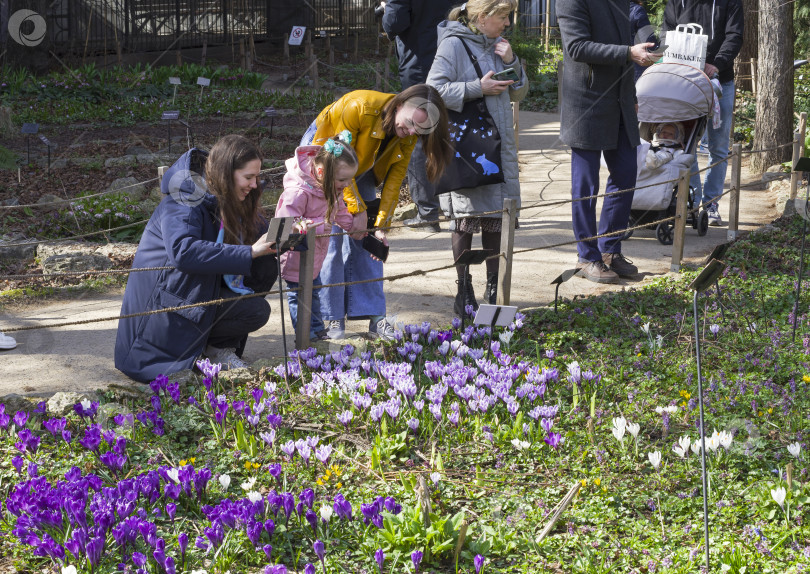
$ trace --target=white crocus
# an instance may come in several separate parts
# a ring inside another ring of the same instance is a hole
[[[678,407],[674,405],[670,405],[665,407],[660,407],[660,406],[655,408],[655,412],[658,414],[663,414],[664,412],[671,413],[669,414],[675,413],[678,409]]]
[[[440,482],[441,478],[441,474],[438,472],[434,472],[430,474],[431,481],[432,479],[433,484],[437,484]]]
[[[696,455],[700,453],[701,447],[701,443],[700,439],[697,439],[691,446],[691,451]]]
[[[228,489],[231,482],[231,477],[227,474],[223,474],[219,476],[218,480],[224,490]]]
[[[71,565],[69,565],[61,568],[61,574],[77,574],[77,570],[75,566]]]
[[[801,450],[802,448],[800,443],[796,442],[788,445],[787,448],[790,454],[796,458],[800,457]]]
[[[612,419],[613,426],[611,430],[614,436],[618,441],[622,442],[626,430],[627,424],[627,420],[623,417],[617,417]]]
[[[333,507],[327,504],[325,504],[320,507],[320,515],[323,521],[328,523],[330,520],[334,512]]]
[[[733,440],[733,438],[730,432],[724,430],[719,433],[719,443],[725,450],[729,450]]]
[[[648,452],[648,457],[649,461],[656,470],[659,468],[662,459],[662,455],[660,451]]]
[[[716,431],[712,436],[705,439],[706,449],[707,447],[708,451],[715,452],[719,448],[720,444],[719,436]]]
[[[172,469],[167,470],[166,474],[168,478],[172,480],[175,484],[179,483],[179,473],[178,469],[174,468],[170,468]]]
[[[256,477],[252,477],[245,482],[241,484],[241,488],[246,491],[251,491],[256,481]]]
[[[638,434],[640,430],[640,425],[637,423],[627,423],[626,428],[628,432],[632,435],[634,439],[637,438]]]
[[[530,447],[530,443],[526,441],[521,441],[520,439],[516,438],[511,441],[511,443],[516,449],[520,451],[526,449]]]
[[[645,334],[649,335],[651,322],[646,322],[641,328],[641,329]]]
[[[770,493],[774,501],[782,508],[786,497],[786,489],[783,487],[779,487],[775,489],[771,489]]]
[[[679,443],[675,443],[677,444],[674,444],[672,449],[675,454],[680,458],[685,458],[688,452],[688,447],[685,451],[683,448]]]
[[[513,331],[505,331],[501,333],[500,332],[499,337],[500,341],[504,343],[505,345],[509,345],[514,333]]]
[[[250,501],[252,503],[256,503],[262,500],[263,496],[259,492],[253,491],[251,491],[247,493],[247,497]]]

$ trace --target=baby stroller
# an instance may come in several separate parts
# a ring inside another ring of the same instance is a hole
[[[644,159],[651,144],[643,142],[639,147],[638,176],[631,209],[629,227],[674,216],[676,211],[677,183],[671,183],[680,176],[680,170],[692,166],[688,158],[692,157],[713,112],[714,90],[709,79],[701,70],[688,65],[676,63],[664,63],[651,66],[641,76],[636,84],[640,133],[642,139],[651,142],[656,125],[665,122],[680,122],[684,129],[684,155],[655,169],[647,169]],[[699,236],[704,236],[708,229],[708,215],[704,208],[695,214],[694,191],[690,186],[687,223],[697,230]],[[667,245],[672,244],[674,239],[674,221],[669,221],[655,225],[656,236],[660,243]],[[632,235],[632,230],[625,237]]]

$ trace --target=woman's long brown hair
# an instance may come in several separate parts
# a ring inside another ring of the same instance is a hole
[[[424,110],[428,116],[428,120],[424,126],[417,125],[419,136],[421,140],[426,158],[426,169],[429,180],[434,182],[438,180],[452,160],[454,151],[454,147],[450,140],[448,125],[449,121],[446,107],[441,97],[436,89],[426,84],[416,84],[399,93],[385,104],[384,110],[383,127],[387,134],[396,135],[395,115],[398,109],[403,106],[411,106],[415,108]]]
[[[243,202],[238,199],[234,179],[235,171],[243,168],[251,161],[262,158],[261,151],[252,142],[240,135],[228,135],[217,141],[210,151],[206,164],[206,181],[210,192],[217,197],[220,211],[225,230],[224,243],[252,245],[258,238],[262,219],[261,200],[261,185],[257,185]]]

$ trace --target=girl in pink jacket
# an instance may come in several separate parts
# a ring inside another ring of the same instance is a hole
[[[329,233],[333,223],[362,238],[367,222],[365,211],[360,217],[353,217],[348,211],[343,199],[343,191],[352,181],[356,173],[358,162],[356,154],[350,144],[351,134],[346,132],[328,140],[323,146],[312,145],[298,147],[293,158],[286,160],[287,171],[283,181],[284,190],[278,201],[275,217],[299,217],[304,228],[314,225],[318,235]],[[299,287],[299,253],[290,251],[281,255],[282,275],[290,289]],[[317,289],[313,295],[310,334],[312,340],[328,339],[321,315]],[[319,274],[328,249],[329,237],[316,237],[314,249],[313,286],[321,285]],[[292,324],[297,326],[298,291],[288,291],[287,295]]]

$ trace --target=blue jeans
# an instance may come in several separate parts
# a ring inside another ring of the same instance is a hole
[[[369,253],[362,246],[362,242],[343,234],[331,237],[327,254],[321,270],[320,276],[324,285],[383,277],[383,263],[372,259]],[[347,317],[351,319],[385,316],[386,304],[382,281],[367,283],[342,287],[327,287],[320,290],[320,302],[324,321],[341,320]],[[363,200],[367,202],[376,199],[376,189],[374,173],[370,170],[356,179],[357,187]],[[332,229],[332,233],[342,233],[342,229],[335,225]]]
[[[610,174],[605,192],[609,193],[635,187],[637,158],[636,148],[630,145],[624,126],[620,124],[617,150],[586,150],[572,147],[571,163],[572,181],[572,199],[594,196],[599,192],[600,157],[603,153]],[[575,237],[578,241],[577,249],[580,262],[589,262],[602,261],[602,253],[621,253],[621,235],[615,235],[597,240],[583,241],[583,239],[597,235],[596,210],[596,199],[585,201],[575,201],[572,205],[572,224]],[[633,191],[605,197],[600,216],[598,230],[599,235],[627,228],[633,196]]]
[[[708,151],[708,166],[722,160],[723,162],[705,171],[705,179],[701,182],[696,152],[690,180],[690,184],[695,190],[695,205],[712,202],[716,204],[716,198],[722,194],[727,170],[727,161],[725,161],[729,154],[730,133],[735,94],[735,84],[733,80],[721,84],[723,95],[719,98],[721,123],[718,129],[713,129],[711,119],[707,128]]]
[[[418,217],[424,220],[438,220],[439,216],[439,202],[435,195],[435,189],[433,184],[428,178],[426,171],[426,159],[421,140],[417,138],[417,142],[412,154],[408,167],[408,182],[411,199],[416,203],[418,210]]]
[[[321,309],[319,297],[320,288],[313,291],[311,315],[310,339],[313,339],[317,333],[325,330],[325,328],[321,313]],[[287,297],[290,316],[294,327],[297,328],[298,298],[298,291],[287,291]],[[286,281],[288,289],[295,289],[299,287],[299,282]],[[322,284],[320,276],[313,279],[313,286],[318,286]]]

